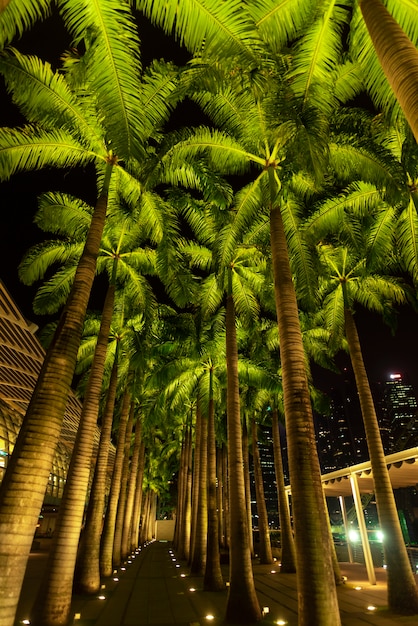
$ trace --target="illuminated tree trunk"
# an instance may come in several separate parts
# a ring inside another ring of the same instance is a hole
[[[120,567],[122,560],[122,537],[125,514],[127,498],[127,489],[129,470],[131,447],[131,441],[134,419],[135,400],[132,397],[130,407],[126,433],[122,469],[120,480],[121,483],[116,516],[112,560],[113,568]]]
[[[112,559],[116,517],[118,503],[121,486],[121,480],[127,424],[130,408],[131,399],[130,390],[126,389],[123,396],[122,405],[118,430],[118,439],[109,497],[101,540],[100,563],[100,571],[102,576],[107,577],[111,576],[113,569]]]
[[[198,497],[194,548],[190,568],[190,572],[194,574],[203,575],[205,571],[207,551],[208,508],[207,495],[207,477],[208,447],[208,420],[206,416],[201,414],[201,425],[199,443],[200,453],[199,472],[197,478],[199,482],[198,489]]]
[[[207,549],[206,562],[203,585],[205,591],[220,591],[225,590],[220,563],[219,536],[219,525],[217,509],[217,498],[216,453],[216,444],[215,421],[213,391],[213,370],[211,367],[210,372],[210,383],[208,417],[207,448],[207,476],[208,504]]]
[[[365,430],[373,477],[379,522],[384,536],[383,544],[387,570],[388,604],[391,609],[399,613],[412,614],[418,613],[418,590],[410,564],[401,529],[395,500],[386,464],[377,417],[362,354],[360,343],[353,315],[350,310],[345,308],[345,331],[358,392]]]
[[[280,571],[283,573],[294,573],[296,570],[296,560],[295,547],[289,509],[285,487],[279,427],[278,413],[277,409],[273,409],[272,414],[272,424],[273,442],[275,471],[279,510],[280,531],[281,543],[281,566]]]
[[[226,613],[226,623],[243,624],[259,621],[262,615],[255,589],[248,537],[248,524],[243,467],[241,422],[238,372],[238,354],[235,323],[235,310],[231,282],[231,272],[229,269],[229,284],[226,309],[226,347],[227,369],[227,422],[228,444],[229,486],[230,538],[230,546],[229,550],[230,560],[230,584],[228,594]]]
[[[140,420],[138,417],[135,426],[135,433],[131,463],[129,470],[129,476],[127,489],[126,504],[123,522],[121,548],[121,557],[123,561],[130,553],[130,539],[133,520],[133,513],[135,492],[137,485],[137,478],[139,463],[139,457],[141,448],[142,434],[142,425]]]
[[[140,449],[138,470],[137,474],[135,496],[134,502],[133,519],[131,535],[131,551],[134,551],[139,545],[139,529],[140,523],[143,488],[143,482],[145,463],[145,445],[142,440]]]
[[[115,282],[108,287],[101,322],[78,429],[66,482],[54,534],[54,538],[43,580],[33,609],[32,623],[41,626],[66,625],[70,617],[74,573],[81,530],[88,492],[98,415],[103,376],[115,297]]]
[[[100,539],[103,525],[108,467],[108,463],[114,408],[117,388],[118,368],[117,354],[112,369],[106,401],[106,404],[102,420],[99,448],[86,517],[86,521],[81,542],[75,576],[75,587],[81,593],[96,593],[100,588]]]
[[[317,453],[312,413],[295,289],[292,278],[283,221],[277,202],[273,168],[270,168],[272,183],[272,200],[270,208],[270,230],[276,307],[280,340],[280,351],[287,436],[295,538],[299,617],[299,626],[318,624],[322,626],[337,626],[341,625],[332,560],[332,551],[328,529],[328,516],[325,510],[320,468]]]
[[[68,397],[76,363],[77,354],[81,338],[84,319],[96,270],[96,261],[106,217],[108,188],[113,163],[108,163],[101,195],[98,199],[84,249],[76,273],[73,286],[52,342],[47,353],[3,480],[0,489],[0,534],[8,540],[3,544],[0,562],[0,626],[13,626],[17,606],[27,562],[40,512],[42,507],[55,452],[60,435]],[[36,471],[34,471],[34,459],[36,459]]]
[[[418,51],[398,24],[390,14],[380,0],[360,0],[359,4],[379,61],[390,85],[402,109],[416,139],[418,142]]]

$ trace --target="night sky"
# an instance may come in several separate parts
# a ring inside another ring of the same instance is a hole
[[[12,181],[0,184],[0,195],[2,244],[0,248],[0,276],[25,316],[39,323],[32,311],[31,300],[36,289],[19,284],[17,273],[17,267],[25,250],[34,243],[41,240],[42,234],[32,223],[37,206],[36,197],[40,192],[49,190],[53,179],[54,188],[70,192],[77,186],[77,192],[88,200],[94,192],[91,179],[83,174],[76,177],[62,172],[52,177],[50,172],[38,172],[34,174],[25,174],[14,177]],[[371,381],[386,380],[391,372],[399,371],[408,376],[418,393],[418,314],[408,309],[400,311],[397,331],[394,336],[377,315],[366,312],[357,313],[356,318],[367,370]],[[37,26],[33,33],[25,36],[18,46],[21,51],[36,53],[53,63],[66,38],[65,32],[58,27],[56,21],[49,20],[45,23]],[[155,57],[168,56],[174,52],[179,55],[178,48],[172,42],[147,25],[141,30],[143,63]],[[0,121],[2,125],[13,125],[19,118],[4,91],[0,82]],[[316,369],[314,373],[314,379],[322,389],[326,390],[336,382],[334,375]],[[348,357],[342,356],[338,359],[340,367],[348,365]],[[181,62],[185,62],[187,56],[183,51]]]

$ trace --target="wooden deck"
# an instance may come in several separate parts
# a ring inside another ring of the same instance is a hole
[[[202,591],[202,578],[189,576],[187,564],[177,560],[168,542],[153,542],[127,563],[115,576],[118,580],[108,580],[100,595],[105,599],[88,596],[75,596],[73,604],[74,626],[170,626],[174,624],[181,626],[218,626],[222,623],[228,592],[212,593]],[[368,584],[365,567],[358,564],[341,563],[342,574],[347,577],[347,582],[337,589],[343,626],[418,626],[418,616],[402,616],[390,614],[386,607],[386,572],[382,567],[376,570],[377,585]],[[254,562],[254,573],[257,593],[262,607],[269,607],[261,624],[268,626],[283,624],[298,626],[296,575],[279,573],[279,566],[260,565]],[[27,572],[16,625],[21,624],[23,619],[30,619],[30,605],[35,594],[40,575],[41,563],[39,559]],[[224,566],[225,581],[228,575],[228,567]]]

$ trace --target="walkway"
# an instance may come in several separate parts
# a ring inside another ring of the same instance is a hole
[[[227,592],[213,593],[202,591],[202,578],[189,576],[186,563],[177,560],[170,543],[157,541],[148,545],[126,563],[105,586],[97,596],[75,596],[73,604],[74,626],[197,626],[220,625],[225,611]],[[365,566],[343,563],[340,568],[348,580],[338,591],[343,626],[418,626],[418,617],[392,616],[386,609],[386,572],[381,568],[376,570],[377,584],[372,586],[368,584]],[[268,626],[284,624],[297,626],[296,575],[278,573],[278,567],[255,564],[254,566],[255,583],[261,606],[269,608],[261,624]],[[31,555],[17,617],[16,625],[21,625],[27,617],[36,592],[41,570],[45,565],[46,556],[43,552]],[[226,581],[229,567],[223,565]]]

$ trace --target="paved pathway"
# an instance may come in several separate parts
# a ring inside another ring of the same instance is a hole
[[[76,595],[73,602],[74,626],[199,626],[220,625],[225,611],[227,592],[213,593],[202,591],[202,577],[189,577],[187,564],[177,560],[170,543],[157,541],[146,546],[124,565],[96,596],[86,596]],[[371,586],[367,581],[365,568],[361,565],[344,563],[340,566],[348,581],[338,589],[339,602],[343,626],[418,626],[418,616],[410,617],[391,615],[386,609],[386,572],[381,568],[376,569],[377,585]],[[261,624],[267,626],[283,624],[297,626],[296,575],[280,574],[277,567],[255,564],[254,569],[255,583],[261,606],[269,608]],[[45,556],[33,554],[26,577],[16,624],[22,624],[28,616],[35,594]],[[228,569],[225,565],[224,574],[227,581]]]

